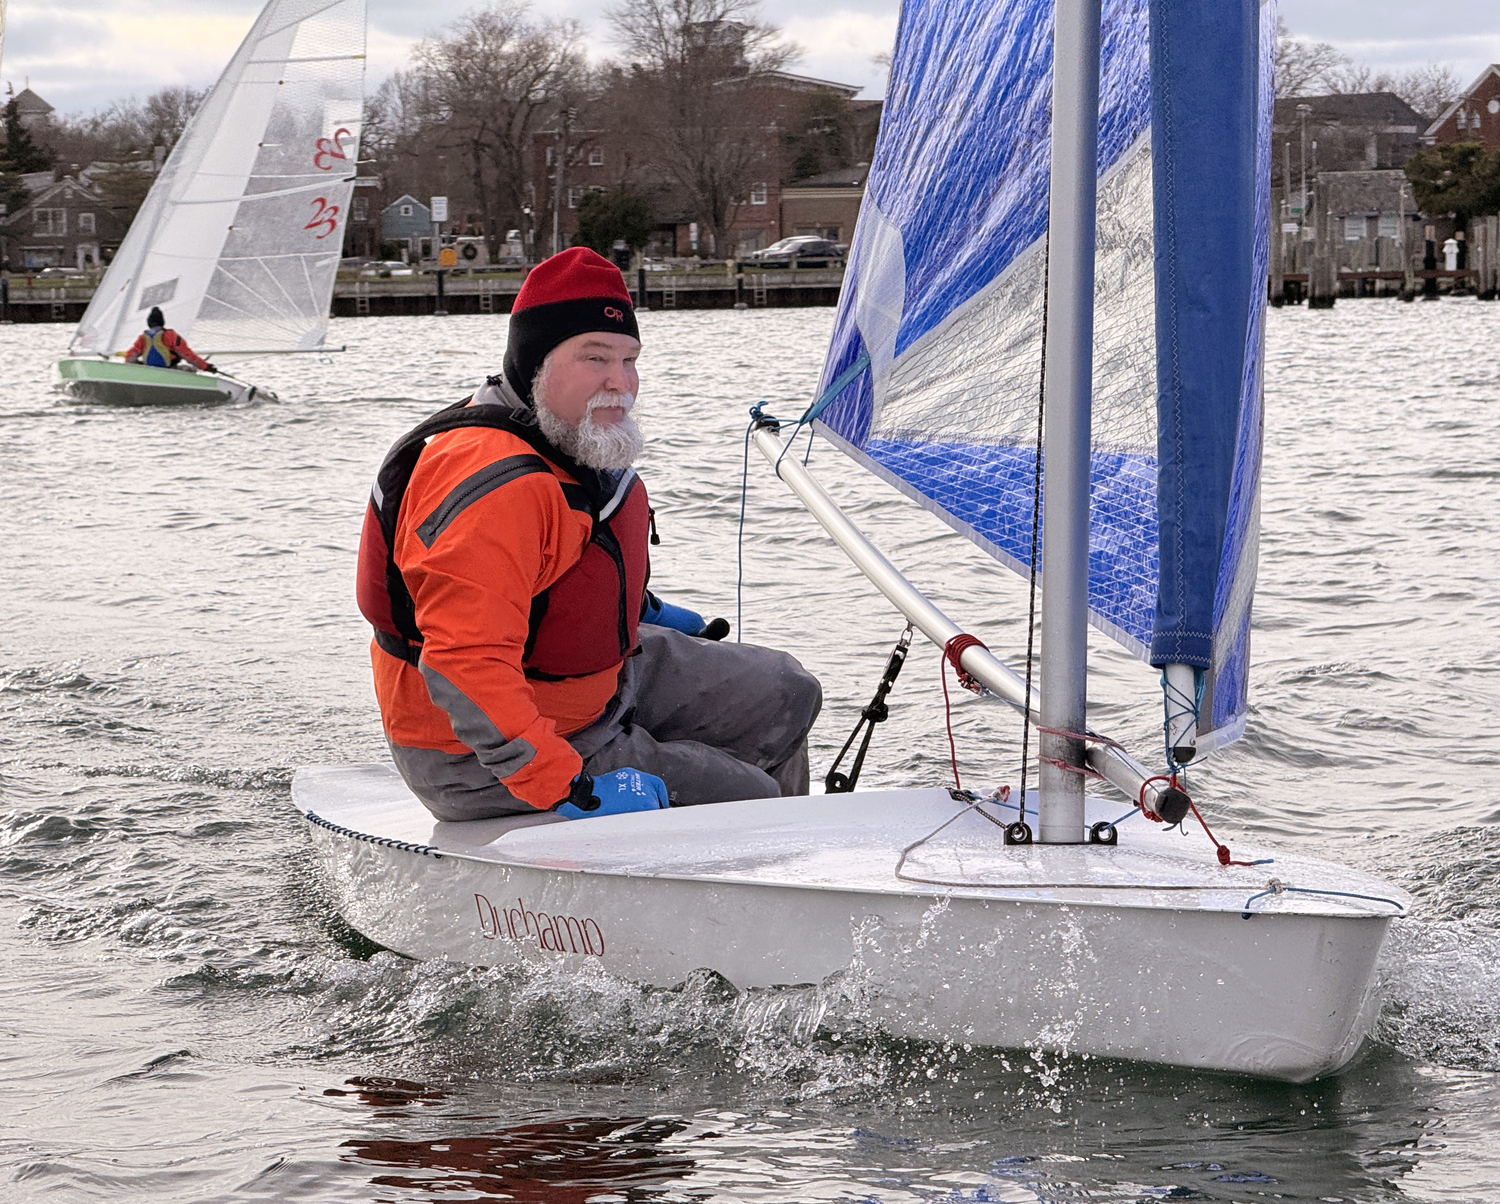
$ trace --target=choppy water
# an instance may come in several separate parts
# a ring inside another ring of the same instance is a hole
[[[0,1198],[20,1200],[515,1200],[1492,1201],[1500,1198],[1500,914],[1497,910],[1500,612],[1493,584],[1500,558],[1500,306],[1450,299],[1436,304],[1347,303],[1330,312],[1271,314],[1264,524],[1250,737],[1194,778],[1227,840],[1248,833],[1383,872],[1420,896],[1419,913],[1396,926],[1380,1041],[1340,1077],[1299,1088],[1166,1070],[893,1042],[872,1031],[836,987],[735,995],[709,978],[648,992],[605,978],[411,963],[370,949],[319,898],[287,787],[293,765],[382,755],[351,579],[361,505],[378,456],[399,432],[498,364],[505,320],[461,317],[336,321],[343,356],[258,363],[251,372],[283,400],[180,412],[83,407],[49,391],[50,362],[66,345],[64,328],[0,327],[0,505],[5,509],[7,605],[0,617],[0,1051],[7,1090],[0,1116]],[[745,406],[759,399],[792,413],[812,391],[831,311],[651,314],[643,319],[647,473],[663,523],[655,581],[711,613],[734,614],[735,540]],[[828,698],[814,760],[823,767],[867,698],[900,625],[763,468],[753,464],[745,568],[747,636],[788,647],[823,677]],[[1025,589],[923,513],[820,446],[813,465],[898,564],[997,650],[1023,648]],[[935,653],[921,648],[904,673],[864,784],[924,784],[943,777],[946,752]],[[1148,749],[1158,717],[1148,671],[1099,640],[1091,688],[1100,725]],[[955,717],[962,765],[972,781],[1014,780],[1017,721],[965,695]]]

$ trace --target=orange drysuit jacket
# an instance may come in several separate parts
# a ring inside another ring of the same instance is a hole
[[[183,359],[202,372],[208,370],[209,363],[193,351],[176,331],[164,328],[161,335],[161,340],[168,353],[176,357],[169,366],[175,365],[178,359]],[[139,362],[146,352],[149,332],[139,335],[124,357],[127,362]]]
[[[424,637],[420,669],[371,643],[375,685],[386,735],[396,745],[463,755],[483,748],[487,765],[519,765],[509,775],[497,768],[497,778],[518,799],[544,810],[566,797],[583,761],[564,737],[587,726],[601,714],[617,688],[620,666],[560,681],[528,680],[522,663],[529,632],[531,601],[578,562],[592,534],[591,516],[568,505],[561,483],[573,479],[559,469],[522,475],[466,505],[428,548],[416,530],[464,481],[503,458],[536,454],[535,449],[509,431],[469,426],[435,436],[420,456],[400,509],[392,553],[414,601],[416,622]]]

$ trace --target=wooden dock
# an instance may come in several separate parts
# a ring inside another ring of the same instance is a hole
[[[1301,238],[1273,224],[1268,294],[1273,305],[1306,303],[1310,308],[1325,308],[1344,297],[1397,296],[1406,301],[1465,293],[1486,301],[1500,298],[1500,219],[1493,217],[1472,219],[1464,252],[1465,266],[1454,269],[1438,268],[1443,256],[1436,240],[1422,237],[1423,229],[1416,223],[1405,223],[1401,237],[1333,239],[1328,231],[1332,221],[1314,205],[1309,226]]]
[[[646,309],[712,309],[835,306],[844,276],[843,269],[780,269],[729,273],[723,265],[689,272],[646,272]],[[335,286],[330,313],[337,317],[433,314],[439,310],[436,273],[427,272],[410,277],[364,278],[342,274]],[[56,282],[15,274],[0,283],[0,320],[19,323],[78,323],[92,297],[95,283],[84,279]],[[443,313],[509,313],[525,275],[519,272],[487,273],[447,272],[443,284]],[[629,274],[633,297],[639,290],[639,273]]]
[[[641,273],[628,273],[628,281],[637,309],[714,309],[828,306],[836,305],[844,274],[843,269],[814,269],[742,270],[731,275],[723,266],[684,273],[645,272],[645,305],[639,298]],[[438,311],[436,276],[430,272],[411,277],[342,280],[335,286],[332,314],[339,317],[432,314]],[[509,313],[524,277],[521,273],[448,274],[444,280],[442,310],[447,313]]]

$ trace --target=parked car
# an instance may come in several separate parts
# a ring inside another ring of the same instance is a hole
[[[376,261],[367,264],[359,270],[359,277],[378,277],[385,278],[414,276],[414,268],[409,264],[398,261]]]
[[[842,266],[848,248],[824,238],[803,235],[784,238],[763,249],[744,256],[743,263],[760,267],[819,267]]]

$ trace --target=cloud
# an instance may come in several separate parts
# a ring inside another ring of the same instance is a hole
[[[1425,0],[1419,5],[1406,0],[1281,0],[1280,13],[1292,34],[1312,40],[1330,42],[1349,56],[1378,70],[1403,71],[1432,62],[1450,65],[1465,87],[1489,64],[1500,60],[1500,5],[1464,0]]]
[[[3,74],[18,92],[27,82],[61,112],[102,107],[117,98],[148,93],[164,86],[183,84],[203,86],[215,80],[253,22],[259,7],[251,3],[187,4],[170,16],[164,16],[160,5],[140,0],[120,0],[104,12],[96,5],[11,3],[8,14]]]
[[[142,96],[166,85],[206,86],[215,80],[261,8],[261,0],[65,0],[10,0],[3,75],[19,89],[26,82],[63,113],[89,111],[131,95]],[[1457,0],[1282,0],[1281,11],[1294,33],[1331,43],[1378,69],[1403,70],[1432,61],[1450,64],[1466,84],[1489,62],[1500,61],[1500,4]],[[763,18],[783,28],[805,53],[792,69],[813,76],[864,86],[864,96],[879,96],[884,90],[884,76],[869,60],[892,47],[899,0],[763,0]],[[411,45],[438,31],[484,0],[369,0],[368,77],[372,84],[407,64]],[[616,0],[533,0],[534,15],[577,18],[586,25],[588,49],[598,58],[611,53],[604,12]]]
[[[804,53],[792,69],[800,73],[837,82],[862,85],[866,95],[881,96],[885,90],[885,73],[872,62],[875,55],[890,52],[894,44],[898,15],[893,11],[882,13],[859,12],[845,9],[831,13],[791,16],[783,25],[787,37],[802,47]]]

